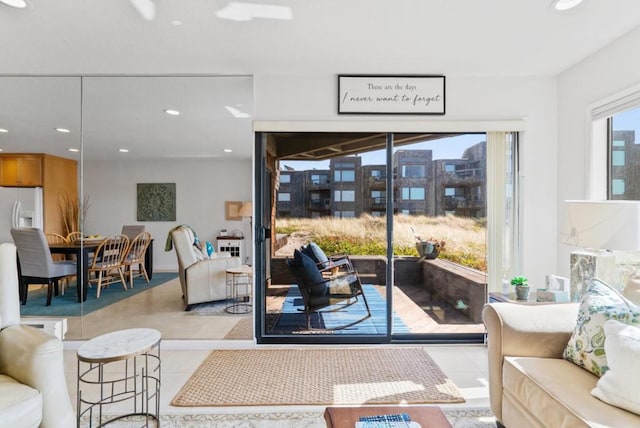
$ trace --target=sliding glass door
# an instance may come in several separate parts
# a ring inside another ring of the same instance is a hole
[[[258,342],[264,343],[385,343],[393,341],[480,342],[485,337],[479,311],[487,300],[488,268],[487,247],[491,205],[487,168],[493,164],[487,158],[488,134],[482,133],[258,133],[256,140],[256,198],[260,221],[256,223],[257,249],[256,270],[261,272],[256,282]],[[308,303],[321,297],[304,295],[306,288],[318,285],[318,281],[309,283],[295,268],[302,254],[316,248],[328,256],[328,270],[313,273],[327,285],[318,292],[325,295],[341,284],[326,278],[339,278],[341,272],[332,255],[348,256],[349,264],[356,274],[358,293],[350,299],[331,299],[325,306]],[[514,162],[502,159],[504,174],[499,186],[505,186],[505,177],[514,172]],[[506,159],[513,153],[511,143],[503,142],[498,149]],[[506,139],[505,134],[491,133],[492,137]],[[495,254],[502,254],[507,247],[503,247]],[[498,196],[504,201],[506,190]]]

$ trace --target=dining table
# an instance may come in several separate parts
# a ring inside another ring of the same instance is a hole
[[[50,253],[54,254],[75,255],[77,267],[77,273],[78,277],[76,282],[77,286],[77,298],[78,302],[82,302],[86,301],[89,282],[89,255],[96,251],[102,240],[83,240],[64,243],[49,244]]]
[[[78,279],[76,282],[77,286],[77,301],[82,302],[86,301],[89,282],[89,255],[95,252],[104,238],[94,239],[88,239],[78,240],[65,243],[55,243],[49,244],[50,253],[54,254],[75,255],[77,267]],[[154,240],[153,237],[145,253],[145,259],[144,263],[149,279],[152,279],[153,271],[153,244]]]

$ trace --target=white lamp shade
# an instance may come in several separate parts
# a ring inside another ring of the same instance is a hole
[[[612,200],[602,201],[568,200],[565,204],[566,212],[560,224],[559,233],[559,243],[579,247],[597,249],[628,251],[640,250],[640,201],[624,201]]]

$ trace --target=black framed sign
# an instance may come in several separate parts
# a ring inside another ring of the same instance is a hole
[[[338,114],[412,114],[445,115],[445,75],[338,75]]]

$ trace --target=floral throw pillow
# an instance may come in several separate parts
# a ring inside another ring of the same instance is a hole
[[[564,358],[590,371],[600,378],[608,369],[604,345],[605,341],[604,325],[607,320],[613,319],[629,325],[640,325],[640,306],[635,305],[610,286],[600,280],[594,279],[589,285],[582,298],[578,314],[576,326],[564,352]]]

